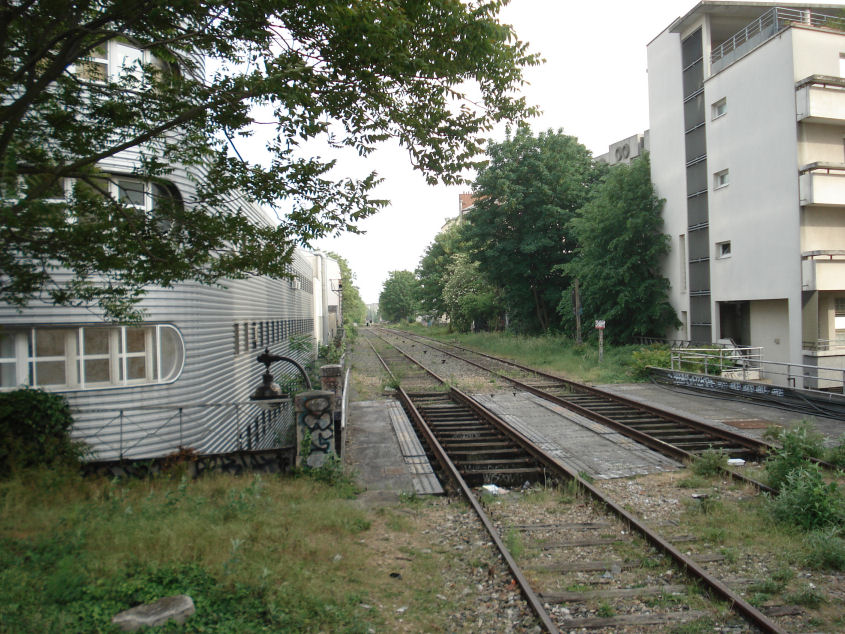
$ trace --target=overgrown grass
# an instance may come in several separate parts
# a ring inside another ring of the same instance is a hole
[[[634,354],[643,346],[605,346],[602,363],[598,359],[598,344],[591,341],[578,346],[570,337],[553,334],[530,336],[496,332],[469,333],[465,334],[451,333],[443,326],[424,327],[418,324],[410,324],[402,327],[416,333],[467,347],[493,355],[510,359],[534,368],[548,371],[565,377],[593,383],[615,383],[643,380],[643,374],[637,370]]]
[[[177,477],[126,481],[82,478],[72,471],[58,472],[45,469],[20,473],[0,485],[0,630],[20,632],[73,631],[111,631],[110,618],[119,611],[169,595],[187,593],[194,599],[198,613],[189,620],[189,629],[201,631],[317,631],[366,632],[370,628],[383,629],[394,616],[363,604],[386,600],[390,593],[373,581],[382,575],[363,542],[374,518],[345,499],[349,492],[344,485],[331,486],[308,477],[210,475],[193,481]]]

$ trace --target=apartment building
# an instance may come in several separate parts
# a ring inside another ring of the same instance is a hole
[[[703,1],[672,23],[648,45],[651,173],[658,195],[666,200],[664,230],[672,237],[672,251],[665,263],[664,273],[671,283],[671,301],[684,325],[670,336],[705,342],[731,337],[737,344],[762,347],[767,361],[845,368],[845,19],[845,5],[819,4],[788,5]],[[806,381],[808,387],[825,387],[824,382]]]

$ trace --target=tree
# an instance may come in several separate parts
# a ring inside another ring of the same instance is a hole
[[[678,325],[677,316],[668,301],[669,281],[660,275],[660,260],[670,251],[669,237],[661,233],[662,223],[661,211],[663,203],[655,194],[650,177],[650,164],[647,155],[628,166],[620,165],[611,168],[606,180],[597,187],[595,196],[569,224],[577,242],[576,256],[566,267],[567,274],[579,280],[583,313],[589,324],[594,319],[606,320],[605,336],[613,342],[631,342],[638,336],[663,336],[667,329]],[[568,293],[559,303],[558,312],[567,320],[574,320]]]
[[[512,322],[529,331],[546,331],[554,325],[554,310],[569,282],[558,267],[571,259],[575,244],[565,229],[575,212],[587,201],[592,186],[603,174],[603,167],[594,165],[589,151],[573,137],[550,130],[534,137],[528,127],[522,126],[503,142],[491,144],[488,149],[489,164],[480,170],[473,188],[475,203],[467,213],[463,233],[473,258],[490,281],[502,289],[504,302],[510,312]]]
[[[415,317],[418,309],[418,282],[412,271],[390,271],[388,278],[384,283],[383,289],[379,297],[379,314],[385,319],[392,322],[397,322]]]
[[[330,252],[328,255],[337,261],[341,271],[342,293],[342,304],[341,308],[344,327],[348,328],[357,323],[362,323],[366,320],[367,314],[367,308],[360,296],[359,290],[354,283],[355,275],[351,270],[347,261],[341,256],[335,253]]]
[[[439,317],[448,312],[448,307],[444,299],[443,291],[449,277],[448,268],[452,258],[459,248],[459,230],[457,225],[450,225],[438,234],[433,241],[427,248],[416,270],[416,274],[419,281],[419,297],[420,307],[423,312],[433,317]]]
[[[138,318],[134,307],[149,285],[169,286],[188,279],[208,283],[255,274],[283,277],[294,247],[326,234],[356,229],[356,223],[386,204],[369,195],[379,177],[333,179],[332,160],[320,158],[314,144],[351,149],[364,157],[386,138],[397,139],[430,182],[459,183],[461,171],[476,164],[482,137],[497,121],[516,120],[533,112],[514,92],[522,82],[522,69],[539,61],[496,16],[507,0],[409,0],[370,2],[255,0],[172,2],[168,0],[30,0],[5,3],[0,10],[0,238],[0,299],[22,308],[38,298],[62,305],[98,303],[108,318]],[[250,164],[231,154],[226,146],[260,126],[275,130],[267,146],[272,158],[269,165]],[[133,191],[121,190],[102,166],[111,160],[126,159],[134,177],[153,188],[153,202],[144,209],[130,203]],[[188,170],[196,188],[187,199],[168,193],[167,182],[175,167]],[[277,213],[278,226],[257,226],[241,208],[241,201],[263,205]],[[205,73],[204,60],[213,58],[216,65]]]
[[[447,279],[443,291],[443,300],[452,328],[460,332],[468,332],[474,324],[479,329],[487,329],[491,322],[495,324],[501,311],[500,292],[488,283],[480,272],[478,263],[470,260],[466,253],[455,253],[447,268]]]

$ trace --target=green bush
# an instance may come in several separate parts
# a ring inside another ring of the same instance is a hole
[[[829,527],[808,534],[805,543],[807,551],[803,561],[807,566],[814,569],[825,570],[845,571],[845,541],[839,536],[837,528]]]
[[[774,428],[768,429],[765,436],[782,445],[766,463],[766,469],[769,486],[779,491],[784,484],[789,474],[810,464],[809,458],[820,458],[824,452],[823,443],[823,436],[814,430],[812,423],[803,419],[799,424],[789,429]]]
[[[778,495],[771,502],[771,510],[776,520],[786,524],[796,525],[805,530],[814,530],[841,524],[845,518],[845,502],[835,482],[825,483],[820,469],[817,465],[807,464],[788,473]]]
[[[695,475],[706,478],[711,478],[720,475],[727,468],[729,455],[721,449],[715,450],[711,447],[700,454],[690,465],[690,469]]]
[[[632,363],[631,365],[633,377],[640,379],[646,379],[649,375],[648,366],[653,366],[665,368],[669,368],[671,364],[671,350],[669,346],[657,344],[646,346],[632,352]]]
[[[73,420],[69,405],[63,396],[34,389],[26,388],[0,394],[0,476],[8,476],[13,470],[41,465],[70,464],[79,461],[83,453],[82,446],[70,439],[70,430],[73,424]]]
[[[824,460],[839,468],[845,468],[845,434],[839,437],[838,445],[827,449],[824,454]]]

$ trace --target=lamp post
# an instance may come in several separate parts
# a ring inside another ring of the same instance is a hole
[[[291,364],[296,367],[302,377],[308,391],[313,390],[312,385],[307,373],[301,364],[292,358],[280,355],[270,354],[269,348],[265,348],[264,352],[257,357],[257,362],[265,364],[265,371],[262,377],[262,382],[253,393],[250,399],[265,409],[271,409],[283,401],[291,398],[291,394],[285,394],[270,372],[270,367],[272,363],[283,361]]]

